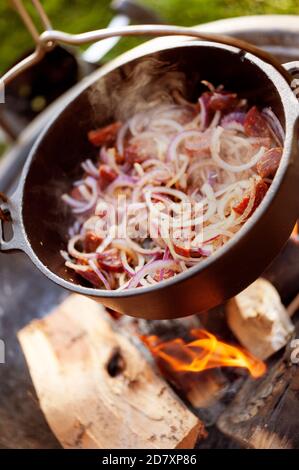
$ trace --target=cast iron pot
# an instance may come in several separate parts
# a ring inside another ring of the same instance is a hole
[[[76,88],[65,109],[49,124],[33,147],[26,163],[16,192],[2,208],[10,212],[13,223],[13,237],[9,240],[1,240],[1,251],[19,250],[24,251],[41,271],[53,281],[71,291],[86,295],[121,313],[149,319],[165,319],[185,316],[207,310],[235,295],[256,279],[279,252],[288,239],[299,213],[299,164],[297,142],[299,107],[297,100],[287,80],[276,68],[253,55],[234,47],[211,42],[174,38],[163,38],[148,43],[127,53],[98,71],[80,86]],[[159,283],[155,286],[124,291],[109,291],[90,288],[70,270],[65,267],[60,251],[66,247],[68,230],[72,216],[62,205],[61,196],[80,174],[80,163],[90,155],[91,149],[86,137],[88,131],[98,126],[103,126],[114,120],[114,110],[108,98],[131,76],[136,66],[149,58],[157,59],[163,63],[174,64],[189,77],[188,88],[188,99],[196,99],[201,90],[201,80],[208,80],[215,84],[223,84],[226,88],[237,92],[259,106],[271,106],[284,128],[286,135],[283,154],[280,166],[268,193],[256,211],[233,238],[215,254],[201,263],[176,277]],[[297,62],[284,65],[290,73],[299,66]],[[96,96],[97,113],[93,106],[95,93],[99,88],[106,91]]]

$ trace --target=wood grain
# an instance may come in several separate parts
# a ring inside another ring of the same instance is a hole
[[[53,312],[42,320],[36,320],[20,331],[18,335],[42,409],[51,428],[64,448],[162,448],[193,448],[199,435],[204,437],[203,425],[174,394],[165,382],[145,359],[139,349],[124,335],[114,330],[102,307],[94,302],[78,295],[72,295]]]

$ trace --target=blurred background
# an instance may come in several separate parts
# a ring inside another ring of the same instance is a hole
[[[154,10],[163,22],[188,26],[228,17],[259,14],[299,14],[299,0],[293,0],[138,0],[139,3]],[[111,0],[43,0],[43,4],[55,28],[75,33],[106,26],[115,14],[110,7]],[[0,33],[1,37],[0,56],[0,74],[33,44],[31,39],[11,5],[10,0],[0,0]],[[124,39],[105,57],[105,61],[141,41],[134,39]]]

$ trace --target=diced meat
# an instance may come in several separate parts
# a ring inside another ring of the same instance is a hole
[[[94,271],[90,269],[91,270],[82,271],[78,272],[78,274],[92,284],[94,287],[99,288],[103,287],[103,284],[97,275]]]
[[[152,139],[143,139],[142,142],[137,139],[133,139],[135,140],[126,146],[124,151],[125,161],[132,164],[137,163],[141,163],[149,158],[155,158],[157,154],[157,147],[155,141]]]
[[[162,280],[165,280],[170,278],[174,276],[175,272],[173,270],[169,269],[162,269],[162,270],[157,272],[153,277],[154,280],[158,282],[161,280],[161,273],[162,275]]]
[[[125,148],[124,153],[125,161],[133,164],[134,163],[141,163],[143,160],[139,152],[139,146],[138,148],[137,144],[130,144]]]
[[[264,154],[259,161],[256,166],[258,174],[263,178],[272,178],[274,177],[279,166],[282,154],[282,148],[280,147],[275,147],[277,148],[272,148],[265,152]]]
[[[118,165],[122,165],[125,161],[125,159],[124,155],[119,154],[116,150],[115,153],[115,160]]]
[[[214,91],[216,92],[212,93],[208,104],[208,109],[212,110],[213,111],[228,111],[237,106],[239,100],[236,93],[225,92],[221,91]]]
[[[272,139],[269,137],[255,137],[255,141],[252,144],[252,148],[257,151],[262,147],[263,147],[267,150],[269,150],[271,147],[272,143]]]
[[[253,106],[247,113],[245,118],[244,125],[245,135],[252,137],[271,137],[271,135],[267,122],[259,111],[256,106]]]
[[[95,252],[98,247],[101,243],[102,242],[102,238],[99,237],[92,232],[87,232],[84,239],[84,250],[86,253],[90,253]]]
[[[103,190],[112,182],[116,179],[118,175],[117,175],[116,171],[106,164],[101,164],[99,168],[99,184],[101,189]]]
[[[191,246],[190,243],[180,243],[177,239],[176,242],[173,244],[175,252],[179,255],[188,258],[192,257],[194,258],[198,258],[202,257],[202,251],[199,249]]]
[[[109,250],[108,250],[103,253],[98,254],[98,263],[101,267],[107,271],[119,272],[123,272],[123,266],[119,255],[117,249],[113,248]]]
[[[267,192],[268,188],[268,185],[262,180],[257,183],[255,190],[255,198],[254,203],[252,209],[248,215],[247,218],[251,216],[258,206],[259,206]],[[247,207],[249,202],[249,197],[247,196],[242,199],[242,200],[239,204],[233,207],[233,209],[237,214],[242,215]]]
[[[233,209],[237,214],[242,215],[247,207],[249,202],[249,197],[244,197],[241,201],[240,203],[233,207]]]
[[[255,199],[253,207],[249,215],[250,217],[252,214],[260,204],[265,196],[267,192],[269,187],[266,182],[265,182],[262,180],[257,183],[256,188],[255,195]]]
[[[88,134],[88,138],[91,143],[95,146],[110,145],[114,144],[116,139],[117,133],[121,126],[121,122],[115,122],[105,127],[90,131]]]

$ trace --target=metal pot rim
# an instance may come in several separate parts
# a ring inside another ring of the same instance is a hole
[[[265,73],[276,88],[281,101],[285,117],[286,135],[282,160],[273,182],[269,190],[261,204],[250,218],[232,238],[214,254],[203,261],[197,266],[191,267],[185,272],[152,286],[124,291],[110,291],[85,287],[67,281],[55,274],[42,263],[34,251],[27,236],[22,215],[23,197],[23,192],[27,177],[29,173],[32,161],[40,145],[47,133],[56,122],[63,115],[63,111],[56,114],[45,128],[34,144],[23,169],[19,185],[16,192],[12,197],[12,204],[20,219],[19,235],[24,239],[19,248],[27,253],[37,267],[48,277],[53,281],[69,290],[96,298],[118,298],[131,297],[156,291],[183,281],[195,276],[219,260],[225,254],[229,253],[233,246],[239,243],[247,233],[251,231],[256,223],[268,209],[284,179],[287,170],[291,162],[292,154],[291,150],[294,143],[294,131],[299,112],[298,102],[289,85],[279,72],[273,67],[250,53],[245,53],[243,57],[251,62]],[[103,77],[125,63],[129,62],[155,52],[170,50],[176,47],[207,47],[220,48],[238,54],[241,50],[231,46],[186,38],[172,38],[166,38],[154,39],[124,54],[94,73],[73,90],[64,109],[71,105],[76,98]]]

